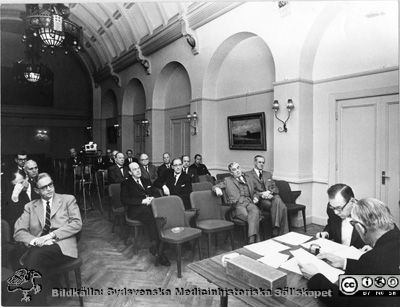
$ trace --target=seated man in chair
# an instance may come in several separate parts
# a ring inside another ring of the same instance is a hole
[[[254,192],[256,192],[259,197],[258,205],[261,211],[261,212],[270,211],[271,213],[273,232],[274,235],[281,235],[288,232],[288,223],[287,208],[285,204],[279,196],[279,191],[272,178],[272,173],[263,170],[265,162],[265,158],[259,154],[254,157],[254,168],[250,171],[246,172],[246,174],[249,179],[249,183],[253,186]]]
[[[223,182],[220,183],[213,187],[213,191],[219,196],[223,195],[221,188],[225,188],[227,198],[227,202],[235,207],[234,216],[239,219],[248,222],[248,230],[249,244],[254,243],[259,240],[259,232],[260,212],[258,208],[255,204],[260,200],[249,183],[249,178],[244,174],[243,174],[239,164],[235,162],[233,162],[228,165],[228,169],[233,177],[226,177]]]
[[[156,224],[151,207],[151,201],[154,199],[150,180],[142,176],[141,169],[138,163],[132,162],[129,166],[129,171],[130,177],[125,181],[121,183],[121,201],[123,205],[127,207],[127,214],[128,218],[141,221],[147,228],[152,244],[149,251],[154,255],[156,255],[158,248],[158,237]],[[163,254],[157,256],[157,262],[168,267],[170,264],[168,258]]]
[[[35,190],[40,196],[40,199],[33,200],[25,205],[24,211],[15,224],[14,240],[24,243],[28,248],[21,259],[21,263],[25,268],[37,270],[41,274],[43,288],[41,298],[45,304],[45,294],[50,288],[47,276],[52,267],[59,265],[78,257],[76,234],[81,231],[82,223],[80,212],[74,196],[70,195],[56,194],[53,182],[50,176],[46,173],[42,173],[38,175]],[[34,299],[38,302],[39,298],[37,294]]]

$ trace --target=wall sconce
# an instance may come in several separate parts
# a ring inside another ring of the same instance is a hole
[[[187,119],[191,128],[193,128],[193,135],[196,135],[198,127],[197,126],[197,122],[198,116],[196,112],[195,112],[192,114],[188,113],[187,115]]]
[[[146,119],[145,119],[141,121],[141,124],[144,132],[144,136],[149,136],[150,134],[149,128],[150,122]]]
[[[40,141],[45,141],[49,140],[49,131],[47,130],[38,129],[36,132],[35,138]]]
[[[114,128],[116,132],[116,134],[119,138],[121,136],[121,132],[120,125],[117,123],[113,125]]]
[[[272,110],[273,108],[275,116],[283,125],[283,127],[279,127],[277,130],[280,132],[287,132],[287,128],[286,125],[288,120],[289,120],[291,112],[294,108],[294,105],[292,99],[288,99],[287,105],[286,107],[288,111],[288,116],[286,120],[284,121],[280,119],[277,117],[277,113],[279,110],[279,104],[278,100],[274,100]]]

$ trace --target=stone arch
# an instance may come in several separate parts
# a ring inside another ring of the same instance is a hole
[[[132,115],[141,114],[145,113],[146,105],[146,99],[144,87],[141,81],[137,78],[133,78],[127,84],[123,95],[122,108],[122,115]]]

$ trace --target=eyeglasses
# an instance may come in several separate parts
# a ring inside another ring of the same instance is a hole
[[[341,213],[347,205],[351,202],[357,202],[357,200],[353,198],[351,198],[346,204],[340,207],[333,207],[333,206],[329,204],[328,206],[330,209],[339,213]]]
[[[27,158],[23,158],[21,159],[19,158],[16,160],[21,161],[27,161]]]
[[[182,166],[182,163],[178,164],[173,164],[173,166]]]
[[[47,189],[51,189],[54,188],[54,184],[55,183],[51,182],[50,183],[44,186],[40,187],[37,188],[42,191]]]

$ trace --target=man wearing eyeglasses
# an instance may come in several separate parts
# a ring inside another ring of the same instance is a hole
[[[327,191],[329,201],[327,210],[328,218],[328,222],[323,232],[317,233],[317,238],[327,238],[338,243],[359,248],[363,248],[365,244],[364,243],[357,232],[350,223],[351,218],[350,216],[354,201],[354,194],[352,188],[345,184],[340,183],[331,186]]]
[[[25,205],[25,209],[22,215],[15,223],[15,228],[14,239],[18,242],[23,242],[28,249],[21,258],[24,267],[37,270],[42,275],[42,279],[44,290],[50,290],[47,277],[51,267],[62,263],[72,258],[78,258],[78,253],[76,235],[82,229],[82,224],[80,212],[74,196],[68,195],[56,194],[52,178],[46,173],[40,173],[36,183],[35,191],[40,195],[40,199],[34,200]]]
[[[166,172],[163,176],[158,178],[153,185],[163,190],[164,195],[175,195],[179,196],[182,200],[186,209],[191,209],[189,196],[192,191],[191,181],[190,177],[186,174],[182,172],[183,165],[181,158],[175,158],[172,162],[172,166],[173,172]]]
[[[364,242],[373,248],[362,255],[358,260],[348,259],[344,259],[338,256],[327,253],[318,254],[318,258],[326,260],[333,266],[345,270],[345,274],[352,275],[396,275],[400,274],[400,231],[396,225],[387,205],[381,201],[373,198],[367,198],[360,200],[353,204],[350,223],[352,224]],[[324,275],[320,274],[316,266],[311,263],[306,263],[298,262],[304,276],[310,278],[308,285],[311,290],[324,289],[332,289],[333,297],[329,298],[321,298],[328,306],[380,306],[400,306],[400,298],[396,297],[392,298],[388,297],[366,297],[338,296],[338,286],[330,282]]]

